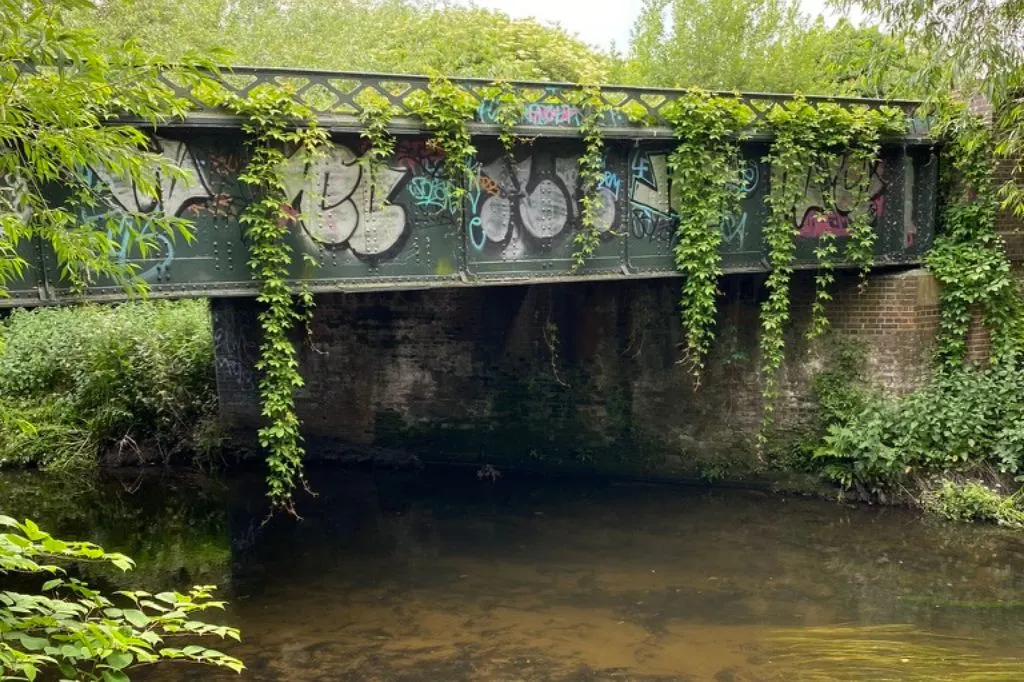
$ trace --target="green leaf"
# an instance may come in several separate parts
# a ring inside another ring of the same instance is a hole
[[[136,609],[126,609],[123,613],[123,617],[134,626],[140,628],[146,628],[150,623],[150,618],[141,611]]]
[[[106,663],[115,670],[120,670],[131,665],[134,660],[133,654],[129,652],[115,652],[106,657]]]

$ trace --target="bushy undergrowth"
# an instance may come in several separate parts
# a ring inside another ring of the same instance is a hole
[[[208,451],[215,435],[216,395],[213,368],[213,345],[208,309],[205,301],[144,302],[110,306],[89,306],[16,311],[0,324],[0,465],[35,465],[46,468],[65,468],[93,464],[99,456],[114,456],[126,461],[159,459],[165,461],[179,454]]]
[[[1017,529],[1024,529],[1024,511],[1019,507],[1024,489],[1008,495],[995,488],[977,480],[955,481],[946,479],[939,481],[925,489],[920,498],[920,502],[925,509],[953,521],[970,522],[987,522]]]
[[[879,494],[914,477],[951,472],[968,473],[992,469],[1001,474],[1016,475],[1024,461],[1024,366],[1008,363],[1003,365],[961,369],[938,373],[922,388],[902,398],[887,398],[864,387],[847,389],[844,396],[846,412],[828,414],[825,434],[813,454],[813,463],[825,477],[847,488],[854,487]],[[821,401],[826,407],[837,398]]]
[[[837,341],[828,345],[830,352],[823,369],[814,376],[813,387],[817,403],[816,418],[800,439],[779,452],[779,467],[810,471],[846,490],[854,490],[864,499],[915,501],[926,510],[952,520],[989,522],[1024,529],[1024,491],[1012,492],[1024,478],[1024,363],[1021,359],[951,368],[939,366],[921,388],[902,396],[886,395],[864,381],[864,351],[856,345]]]

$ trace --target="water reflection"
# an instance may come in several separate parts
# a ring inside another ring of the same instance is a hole
[[[81,534],[129,553],[159,536],[185,558],[219,547],[230,579],[228,620],[243,630],[243,644],[229,648],[250,666],[244,680],[370,680],[411,682],[451,680],[765,680],[1023,680],[1024,586],[1018,576],[1024,548],[1019,536],[993,528],[964,527],[922,520],[910,512],[781,497],[754,492],[504,476],[492,483],[465,469],[418,473],[319,470],[310,474],[319,495],[301,506],[304,522],[275,518],[266,524],[258,477],[238,477],[225,486],[159,478],[143,481],[135,493],[118,492],[118,504],[96,514],[69,513]],[[145,679],[214,679],[208,670],[162,669]],[[163,512],[180,520],[160,526]],[[190,577],[206,569],[188,566]]]

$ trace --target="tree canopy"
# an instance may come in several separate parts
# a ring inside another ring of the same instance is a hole
[[[234,63],[257,65],[418,74],[433,71],[450,75],[566,81],[599,81],[608,78],[608,58],[560,28],[512,18],[500,12],[415,0],[302,0],[290,4],[262,0],[104,0],[92,10],[84,10],[75,17],[78,24],[94,27],[103,43],[115,43],[132,38],[171,58],[187,49],[203,51],[216,47],[229,49]]]
[[[912,94],[908,75],[918,66],[900,42],[874,28],[858,28],[843,20],[831,27],[800,12],[798,0],[645,0],[625,55],[608,54],[585,43],[559,27],[472,6],[450,5],[432,0],[300,0],[290,3],[266,0],[101,0],[96,6],[76,12],[75,23],[93,29],[103,45],[116,45],[130,38],[171,59],[188,50],[205,52],[224,47],[234,64],[398,73],[442,73],[449,75],[660,86],[877,96]]]

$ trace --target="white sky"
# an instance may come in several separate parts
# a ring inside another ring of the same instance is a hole
[[[641,7],[642,0],[476,0],[473,4],[488,8],[500,10],[514,17],[520,18],[533,17],[543,22],[558,23],[571,33],[575,33],[585,42],[606,48],[613,42],[620,51],[624,51],[628,44],[631,29]],[[826,0],[800,0],[804,12],[813,16],[823,14],[831,19],[836,14],[826,8]]]

